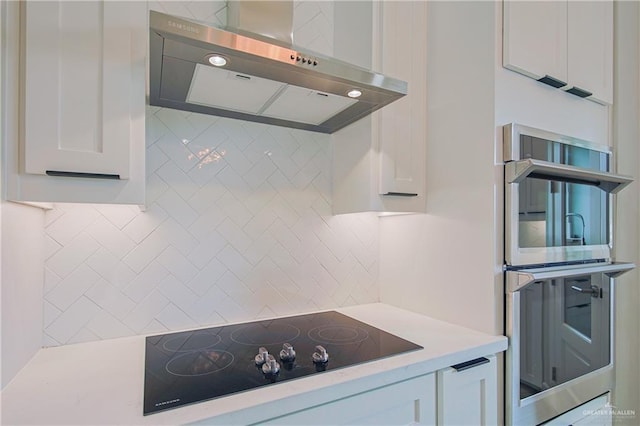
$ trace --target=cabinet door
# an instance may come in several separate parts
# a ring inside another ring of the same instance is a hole
[[[280,417],[261,422],[259,424],[295,425],[408,425],[435,425],[435,378],[433,373],[380,388]]]
[[[589,99],[608,104],[613,103],[613,1],[609,0],[600,1],[568,1],[568,54],[569,86],[564,90],[570,90],[574,87],[593,94]]]
[[[462,426],[467,425],[472,426],[493,425],[497,424],[497,363],[495,355],[485,358],[480,358],[475,365],[465,369],[461,367],[442,370],[437,372],[437,393],[438,397],[437,422],[438,426]]]
[[[383,108],[379,113],[380,163],[380,179],[379,188],[380,194],[424,195],[424,182],[426,131],[426,30],[426,2],[382,2],[382,72],[409,83],[408,95]]]
[[[427,98],[426,94],[427,2],[419,1],[363,1],[347,2],[337,1],[335,5],[337,19],[334,28],[334,38],[349,41],[336,44],[334,52],[337,58],[350,61],[354,58],[364,59],[355,63],[408,82],[408,94],[402,98],[373,113],[370,120],[364,119],[333,134],[332,139],[333,168],[332,173],[332,208],[334,214],[369,211],[390,212],[426,212],[426,115]]]
[[[49,171],[68,172],[117,176],[128,180],[130,172],[130,143],[144,144],[143,140],[132,140],[141,133],[132,130],[133,122],[144,116],[144,80],[139,79],[140,69],[144,70],[144,54],[140,55],[139,34],[133,34],[137,28],[146,24],[146,6],[144,2],[76,1],[29,1],[24,4],[24,141],[24,172],[32,174],[45,174]]]
[[[565,84],[557,83],[556,87],[565,86],[568,78],[567,63],[567,1],[504,1],[503,20],[504,25],[503,44],[503,67],[521,73],[537,80],[548,76]],[[548,83],[554,82],[547,79]]]

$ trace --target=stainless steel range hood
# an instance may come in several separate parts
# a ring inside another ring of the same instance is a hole
[[[368,115],[407,94],[407,83],[348,63],[294,47],[290,40],[285,41],[273,38],[291,35],[291,21],[285,16],[292,16],[292,2],[246,1],[229,1],[229,19],[243,29],[219,29],[198,22],[150,11],[150,105],[165,107],[326,133],[332,133]]]

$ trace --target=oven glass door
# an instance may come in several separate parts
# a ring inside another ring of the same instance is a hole
[[[600,273],[537,281],[520,290],[520,400],[524,399],[606,366],[610,363],[610,280]]]
[[[581,246],[594,245],[605,245],[609,243],[608,223],[609,197],[607,193],[598,187],[583,183],[575,183],[546,179],[535,174],[520,183],[518,189],[518,222],[519,244],[520,248]],[[528,158],[593,170],[608,171],[608,155],[602,152],[541,139],[521,134],[520,143],[521,158]]]
[[[505,127],[505,263],[510,266],[543,265],[610,259],[611,235],[611,197],[634,180],[629,177],[609,172],[611,151],[606,147],[522,126],[512,124]]]

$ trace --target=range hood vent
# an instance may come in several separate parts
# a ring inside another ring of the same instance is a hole
[[[150,105],[165,107],[325,133],[332,133],[368,115],[374,111],[406,95],[408,83],[312,52],[295,48],[291,42],[291,22],[292,10],[283,12],[277,8],[292,8],[292,2],[248,1],[229,1],[229,21],[242,28],[219,29],[198,22],[150,11]]]

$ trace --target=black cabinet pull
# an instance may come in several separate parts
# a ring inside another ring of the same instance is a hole
[[[571,88],[566,90],[566,92],[582,98],[584,98],[588,97],[592,95],[592,93],[583,89],[582,89],[575,86]]]
[[[117,174],[104,174],[94,173],[76,172],[60,171],[48,170],[44,173],[49,176],[66,177],[90,178],[95,179],[100,179],[119,180],[121,175]]]
[[[477,358],[472,360],[457,364],[451,366],[451,369],[452,368],[459,372],[459,371],[463,371],[477,366],[485,364],[490,362],[489,358],[484,357],[480,357],[482,358]]]
[[[561,80],[555,78],[548,75],[545,75],[545,76],[537,80],[538,81],[556,88],[560,88],[565,86],[568,84],[567,83]]]
[[[417,193],[413,193],[395,192],[388,192],[381,195],[386,196],[392,196],[411,197],[415,197],[419,195]]]

